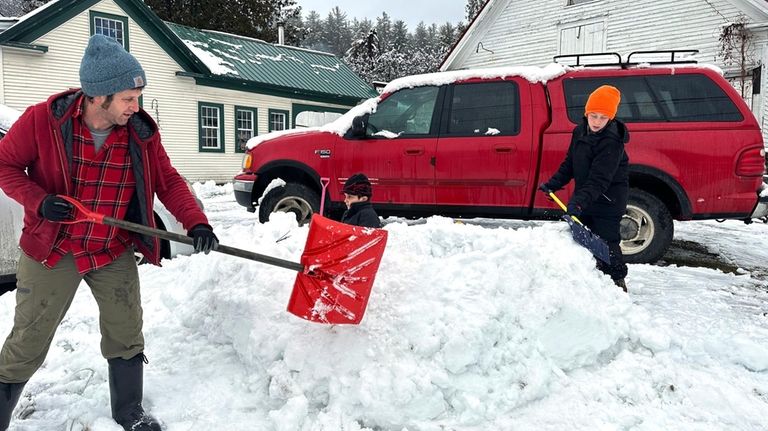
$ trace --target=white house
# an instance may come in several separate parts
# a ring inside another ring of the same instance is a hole
[[[141,100],[143,108],[158,122],[166,149],[177,169],[190,180],[229,181],[240,169],[244,143],[252,136],[301,124],[302,116],[324,119],[346,110],[377,93],[333,55],[219,32],[200,30],[162,21],[140,0],[55,0],[17,20],[0,34],[0,103],[21,110],[55,93],[79,86],[79,64],[89,37],[97,32],[118,39],[140,62],[146,71],[148,84]]]
[[[555,55],[612,52],[619,53],[624,63],[631,52],[658,50],[699,50],[694,57],[698,62],[716,65],[742,94],[763,126],[764,136],[768,139],[768,99],[760,96],[766,82],[766,73],[761,72],[768,59],[768,2],[764,0],[488,0],[482,9],[441,65],[441,70],[451,70],[512,65],[544,65],[552,62]],[[651,58],[636,54],[630,61]],[[731,55],[734,60],[726,61],[724,53]],[[603,62],[611,57],[600,57],[598,61]],[[678,59],[686,54],[677,53]]]

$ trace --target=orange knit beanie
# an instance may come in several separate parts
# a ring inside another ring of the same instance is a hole
[[[607,116],[612,119],[615,117],[621,97],[620,92],[617,88],[609,85],[603,85],[592,92],[589,97],[585,107],[585,115],[594,112],[606,115]]]

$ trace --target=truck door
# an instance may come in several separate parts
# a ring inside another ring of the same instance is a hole
[[[521,214],[529,198],[529,194],[534,146],[531,122],[530,84],[522,78],[509,78],[502,81],[457,83],[449,87],[446,95],[443,119],[437,147],[435,174],[436,190],[436,205],[444,212],[451,212],[451,208],[471,206],[476,208],[468,212],[466,208],[462,209],[462,213],[488,216]]]
[[[343,157],[339,167],[340,178],[347,178],[354,173],[361,172],[365,174],[371,179],[373,186],[373,194],[372,201],[382,207],[389,205],[434,206],[434,171],[433,160],[437,143],[437,133],[439,117],[436,107],[440,88],[436,86],[425,86],[399,90],[381,101],[374,112],[368,118],[365,139],[353,140],[346,140],[342,146]]]

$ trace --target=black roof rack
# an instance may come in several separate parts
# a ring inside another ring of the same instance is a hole
[[[665,50],[635,51],[629,54],[626,61],[622,61],[621,55],[615,52],[558,55],[553,57],[554,63],[562,63],[571,66],[598,67],[611,66],[618,66],[622,68],[640,64],[694,64],[698,62],[693,59],[687,58],[687,56],[698,54],[698,50],[693,49],[691,50]],[[634,56],[642,56],[659,58],[661,56],[670,57],[660,60],[640,60],[632,61]],[[604,62],[582,62],[586,59],[598,59],[605,58]],[[678,55],[685,55],[686,58],[681,59]],[[570,59],[570,61],[561,61],[565,59]]]

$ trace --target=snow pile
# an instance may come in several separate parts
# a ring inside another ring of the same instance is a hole
[[[458,426],[478,426],[504,416],[520,406],[545,397],[565,371],[608,362],[631,332],[625,315],[630,302],[610,281],[590,268],[591,257],[564,233],[565,225],[552,224],[542,227],[513,230],[454,224],[450,219],[432,218],[424,225],[388,224],[390,238],[363,324],[359,326],[326,326],[303,321],[285,312],[295,273],[221,255],[195,256],[171,264],[185,264],[185,288],[169,290],[162,297],[167,308],[177,310],[183,325],[217,343],[231,344],[247,368],[255,373],[254,391],[264,392],[264,403],[271,406],[275,430],[286,417],[307,416],[300,429],[315,429],[325,416],[385,429],[420,428],[434,420]],[[217,234],[231,245],[298,262],[308,229],[297,226],[289,215],[276,214],[270,223],[216,227]],[[144,276],[158,281],[164,271],[158,270]],[[274,243],[289,230],[289,240]],[[172,285],[170,278],[159,284]]]

